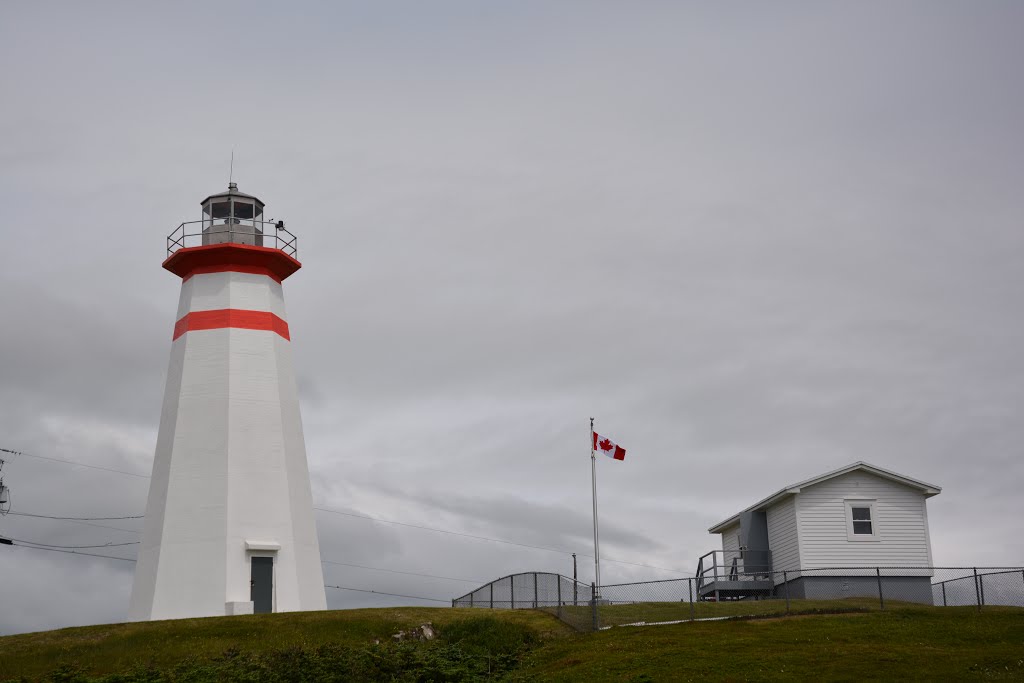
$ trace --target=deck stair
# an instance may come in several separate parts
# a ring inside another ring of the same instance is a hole
[[[730,600],[755,599],[772,596],[773,588],[771,550],[747,550],[731,551],[715,550],[707,553],[699,559],[696,573],[698,599],[703,600]]]

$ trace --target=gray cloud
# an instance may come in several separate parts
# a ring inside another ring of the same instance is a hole
[[[908,3],[904,5],[684,7],[671,3],[518,3],[514,6],[446,2],[375,6],[301,4],[240,13],[227,6],[8,5],[0,10],[1,93],[11,105],[0,110],[0,319],[0,446],[117,469],[149,472],[177,297],[177,280],[159,269],[166,233],[197,214],[199,200],[224,186],[230,150],[236,153],[235,179],[299,234],[303,268],[286,286],[315,500],[326,507],[583,553],[590,552],[588,418],[630,450],[626,463],[598,462],[605,556],[688,571],[715,542],[707,527],[790,482],[860,459],[944,486],[928,505],[935,561],[945,565],[1021,563],[1024,553],[1013,523],[1019,516],[1022,379],[1020,180],[1024,175],[1021,8],[1011,4]],[[341,562],[460,578],[489,579],[515,571],[572,571],[566,556],[317,512],[324,557]],[[11,548],[0,552],[10,608],[0,615],[1,633],[122,619],[131,579],[128,563]],[[144,508],[147,480],[21,457],[3,468],[18,510],[59,514],[136,514]],[[473,585],[327,564],[327,583],[446,599]],[[118,541],[132,532],[7,516],[0,533],[55,543]],[[605,580],[667,578],[668,572],[608,562]],[[331,607],[395,604],[400,599],[331,590]]]

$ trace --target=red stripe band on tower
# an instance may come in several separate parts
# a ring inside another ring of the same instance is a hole
[[[175,340],[187,332],[229,328],[273,331],[285,339],[290,340],[290,335],[287,322],[272,312],[234,309],[214,310],[190,312],[175,323],[172,340]]]

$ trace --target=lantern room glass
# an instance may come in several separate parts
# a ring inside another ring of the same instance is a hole
[[[203,235],[203,244],[237,243],[259,246],[263,246],[263,232],[262,228],[263,204],[256,198],[237,196],[230,193],[211,197],[202,205]]]
[[[209,200],[202,206],[203,216],[203,230],[211,229],[220,226],[245,225],[255,227],[261,227],[263,208],[262,204],[256,200],[227,196],[220,196]]]

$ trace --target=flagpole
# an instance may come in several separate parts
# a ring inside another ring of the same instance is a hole
[[[590,418],[590,435],[592,470],[593,523],[594,529],[594,547],[595,569],[595,594],[593,597],[595,601],[600,594],[601,581],[600,571],[599,533],[598,524],[597,501],[596,474],[596,461],[594,445],[594,418]]]

